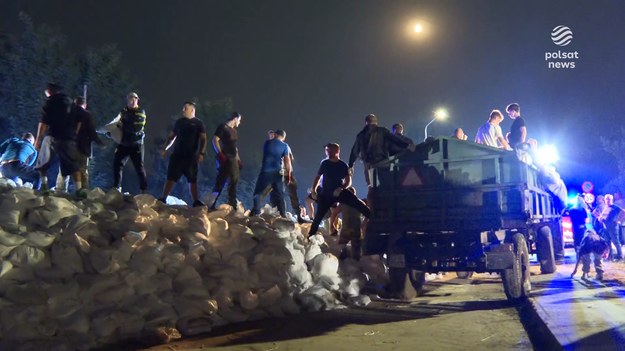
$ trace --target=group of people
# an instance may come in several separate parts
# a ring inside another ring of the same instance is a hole
[[[49,83],[45,89],[46,100],[38,126],[36,138],[32,133],[24,133],[21,138],[11,138],[5,141],[0,147],[1,156],[0,163],[0,171],[4,177],[22,181],[31,182],[36,189],[40,189],[44,194],[49,192],[47,173],[56,158],[58,160],[60,177],[72,177],[77,196],[85,198],[88,185],[87,165],[91,150],[91,145],[93,141],[103,144],[96,134],[93,118],[86,108],[86,100],[82,97],[78,97],[72,101],[62,92],[62,88],[58,84]]]
[[[574,246],[582,265],[583,278],[587,278],[591,261],[595,264],[596,279],[602,280],[603,274],[602,257],[616,262],[624,260],[622,248],[625,231],[623,227],[625,223],[625,200],[620,193],[599,195],[595,198],[595,205],[592,209],[582,195],[578,195],[577,200],[573,206],[568,210],[572,225]]]
[[[506,112],[513,121],[509,132],[504,137],[500,124],[505,119],[500,110],[495,109],[490,113],[488,121],[479,128],[475,138],[475,142],[493,147],[502,148],[507,150],[511,150],[518,145],[526,142],[527,136],[525,121],[520,114],[520,105],[517,103],[511,103],[506,108]],[[455,130],[453,137],[463,140],[468,139],[460,127]]]

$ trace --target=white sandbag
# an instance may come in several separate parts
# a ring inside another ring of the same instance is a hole
[[[158,201],[155,197],[149,194],[139,194],[134,197],[138,207],[141,208],[150,208],[155,207]]]
[[[192,286],[198,287],[202,287],[202,279],[198,272],[194,268],[190,266],[184,266],[178,273],[173,280],[173,285],[174,291],[179,293],[185,290],[185,288]]]
[[[13,264],[9,261],[4,260],[4,261],[1,262],[0,267],[0,278],[4,276],[6,274],[12,269],[13,269]]]
[[[84,272],[84,268],[82,259],[73,243],[65,241],[56,241],[51,247],[50,256],[52,264],[59,269],[69,272],[80,273]]]
[[[259,296],[251,291],[252,290],[244,290],[246,291],[241,291],[239,294],[239,303],[243,310],[252,310],[258,307],[259,305]]]
[[[10,253],[16,246],[7,246],[0,244],[0,258],[3,258],[7,257]]]
[[[185,336],[192,336],[210,332],[212,330],[213,322],[211,318],[206,316],[191,316],[187,317],[184,317],[179,320],[176,325],[178,330]]]
[[[90,252],[88,257],[92,267],[100,274],[110,274],[115,272],[120,269],[120,265],[117,260],[113,259],[113,255],[114,251],[110,249],[106,250],[94,250]]]
[[[16,224],[20,222],[20,211],[18,210],[2,210],[4,211],[0,211],[0,223],[5,224]]]
[[[201,215],[190,217],[188,224],[188,230],[192,232],[199,232],[207,237],[210,233],[210,221],[206,215],[207,214],[203,211]]]
[[[313,260],[313,266],[311,272],[314,278],[322,277],[323,276],[334,277],[338,276],[339,261],[334,255],[327,253],[316,256]]]
[[[23,284],[12,284],[8,286],[4,294],[4,298],[12,302],[30,305],[37,305],[44,304],[47,300],[47,295],[41,284],[35,281]]]
[[[261,307],[267,307],[274,304],[282,297],[282,293],[280,289],[277,285],[273,285],[272,287],[259,293],[258,296],[258,305]]]
[[[14,266],[18,267],[25,266],[32,267],[38,265],[38,264],[49,265],[49,261],[45,253],[40,249],[24,245],[21,245],[13,249],[7,258]]]
[[[54,241],[56,237],[48,233],[40,231],[32,231],[34,232],[29,232],[25,234],[26,241],[26,245],[39,248],[45,248],[51,245]]]
[[[20,235],[16,235],[5,231],[1,229],[0,230],[0,244],[3,245],[12,247],[17,246],[23,244],[26,240],[26,238]]]

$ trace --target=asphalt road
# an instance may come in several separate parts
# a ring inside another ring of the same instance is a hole
[[[542,333],[547,330],[528,304],[514,306],[506,300],[499,277],[495,275],[483,274],[474,276],[471,280],[449,279],[454,273],[449,273],[445,278],[426,283],[426,294],[409,302],[386,300],[375,300],[366,307],[315,313],[306,313],[279,319],[270,319],[244,323],[217,328],[210,333],[200,337],[190,338],[152,347],[145,350],[244,350],[273,351],[296,350],[385,350],[526,350],[551,348],[549,336]]]

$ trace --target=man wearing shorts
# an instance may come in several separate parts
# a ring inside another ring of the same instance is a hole
[[[40,173],[41,189],[44,194],[49,194],[48,180],[47,175],[51,162],[58,157],[60,161],[60,171],[63,176],[72,175],[76,195],[82,198],[86,197],[86,189],[83,188],[80,176],[79,154],[75,139],[82,122],[77,114],[71,114],[71,100],[61,92],[62,88],[54,83],[49,83],[44,91],[48,98],[43,108],[42,118],[39,123],[35,146],[39,153],[35,168]]]
[[[165,157],[167,151],[174,143],[174,150],[170,158],[167,173],[167,178],[160,201],[166,204],[166,199],[175,184],[182,175],[186,176],[193,202],[193,207],[205,206],[199,199],[197,183],[198,164],[203,161],[207,142],[207,138],[204,125],[202,121],[195,117],[196,103],[189,101],[184,103],[182,110],[182,117],[176,121],[173,129],[169,134],[161,152],[161,156]]]

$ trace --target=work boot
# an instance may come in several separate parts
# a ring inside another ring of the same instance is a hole
[[[603,272],[597,272],[597,273],[595,277],[596,280],[601,281],[603,280]]]
[[[588,273],[584,272],[581,277],[582,280],[587,280],[588,278]]]
[[[88,194],[87,189],[83,188],[82,188],[78,190],[76,190],[74,195],[78,198],[81,199],[86,199]]]

